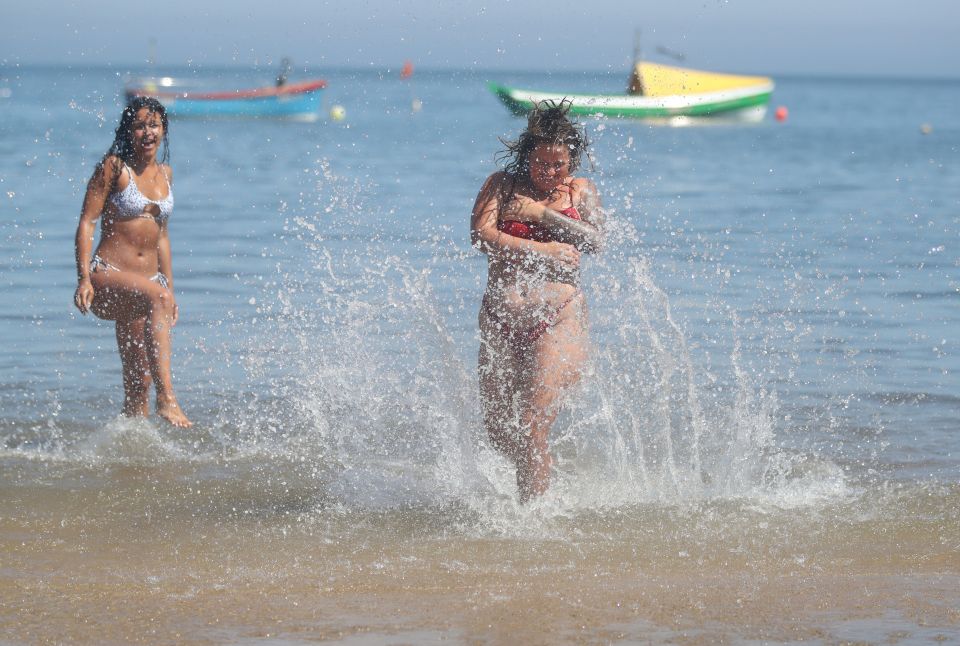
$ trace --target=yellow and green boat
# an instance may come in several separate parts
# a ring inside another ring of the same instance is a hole
[[[709,72],[642,61],[635,64],[627,94],[587,94],[567,92],[553,92],[515,88],[490,82],[489,88],[514,114],[525,115],[535,103],[546,100],[558,101],[565,99],[571,102],[570,112],[575,115],[631,118],[661,121],[674,125],[683,125],[706,119],[717,119],[753,122],[762,120],[774,88],[772,79],[760,76],[746,76]]]

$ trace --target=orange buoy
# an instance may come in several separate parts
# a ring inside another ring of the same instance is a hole
[[[775,111],[774,116],[777,121],[782,122],[787,120],[788,114],[788,109],[784,106],[778,106]]]
[[[413,66],[412,62],[408,60],[404,62],[402,68],[400,72],[400,79],[406,79],[412,77],[413,73]]]

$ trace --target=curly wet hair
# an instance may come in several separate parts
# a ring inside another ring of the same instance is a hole
[[[534,147],[543,144],[567,147],[570,153],[570,165],[569,169],[571,173],[580,167],[582,157],[587,151],[589,143],[581,125],[571,120],[568,115],[571,105],[569,99],[564,99],[559,102],[548,100],[536,103],[528,116],[527,127],[515,141],[500,139],[506,148],[497,155],[497,163],[502,163],[504,171],[517,178],[527,176],[529,172],[529,159]]]
[[[114,167],[112,192],[113,191],[123,165],[132,162],[135,150],[131,136],[131,127],[136,118],[137,112],[146,107],[150,113],[159,116],[163,127],[162,152],[158,160],[162,165],[169,161],[169,122],[165,108],[155,97],[137,96],[131,99],[125,107],[121,115],[120,121],[116,129],[113,142],[101,161],[101,166],[111,159]]]

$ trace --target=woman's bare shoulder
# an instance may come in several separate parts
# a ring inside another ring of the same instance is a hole
[[[497,171],[490,175],[485,181],[478,194],[475,207],[478,207],[487,203],[501,194],[506,182],[510,180],[511,176],[504,171]]]
[[[512,176],[504,170],[498,170],[490,175],[486,180],[484,184],[484,188],[493,187],[499,187],[507,182],[512,180]]]
[[[119,156],[113,154],[109,154],[104,156],[100,163],[98,165],[98,169],[102,169],[102,172],[107,175],[107,177],[112,178],[119,174],[121,170],[125,165],[123,161]]]
[[[118,156],[110,154],[103,157],[96,165],[90,179],[88,186],[88,190],[102,191],[106,192],[113,189],[117,185],[123,165],[123,163]]]

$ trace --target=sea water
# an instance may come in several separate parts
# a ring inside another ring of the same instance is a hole
[[[112,325],[73,310],[73,237],[86,182],[113,135],[126,68],[6,67],[0,77],[11,93],[0,101],[0,439],[0,636],[11,641],[283,642],[336,639],[358,643],[415,643],[436,641],[915,640],[957,638],[960,573],[960,354],[957,347],[960,318],[960,128],[955,113],[960,81],[778,78],[772,104],[790,108],[787,122],[671,128],[611,119],[585,119],[592,152],[582,171],[598,184],[613,231],[604,254],[584,259],[584,289],[590,306],[592,359],[552,430],[555,473],[549,493],[527,506],[518,503],[512,469],[484,441],[476,386],[477,317],[487,263],[469,244],[469,210],[502,145],[524,127],[484,88],[487,81],[571,91],[618,91],[626,79],[611,73],[424,72],[402,82],[396,70],[318,70],[329,81],[324,110],[343,105],[347,118],[306,123],[266,120],[172,121],[169,134],[176,206],[170,225],[179,320],[173,335],[177,395],[196,426],[186,430],[118,416],[123,396]],[[267,70],[169,70],[237,87],[270,78]]]

